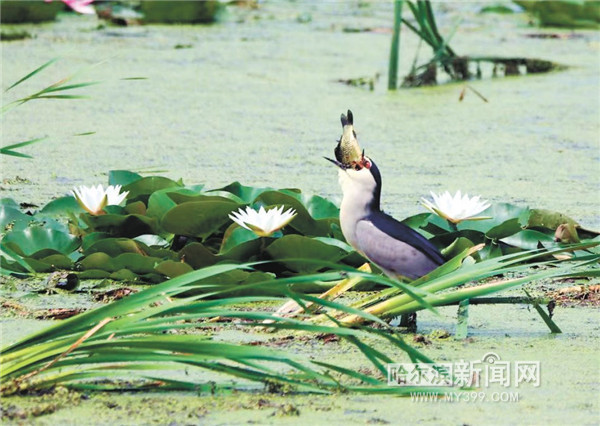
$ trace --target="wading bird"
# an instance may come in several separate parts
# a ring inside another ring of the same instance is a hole
[[[380,171],[373,161],[363,153],[359,156],[343,156],[344,151],[355,153],[358,145],[353,129],[347,126],[353,126],[352,112],[348,111],[348,115],[342,115],[343,134],[335,150],[336,160],[325,158],[339,167],[338,176],[343,195],[340,211],[340,223],[343,234],[350,245],[384,271],[388,276],[415,279],[424,275],[441,265],[445,260],[437,248],[423,236],[382,211],[380,205],[382,182]]]

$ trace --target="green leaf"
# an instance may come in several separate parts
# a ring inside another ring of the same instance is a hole
[[[147,246],[139,242],[126,238],[102,238],[95,241],[84,250],[84,254],[88,255],[97,252],[102,252],[112,257],[115,257],[123,253],[132,253],[147,254]]]
[[[208,266],[214,265],[218,260],[217,256],[200,243],[195,242],[187,245],[179,251],[179,258],[183,260],[193,268],[198,269]]]
[[[65,232],[63,232],[53,229],[47,229],[35,226],[19,231],[14,231],[5,235],[0,245],[4,245],[8,246],[22,256],[29,256],[43,249],[52,249],[63,254],[69,254],[78,248],[80,244],[79,240]]]
[[[180,183],[164,177],[156,176],[145,177],[129,183],[123,187],[122,191],[129,191],[128,197],[128,201],[137,201],[139,200],[147,203],[149,195],[156,191],[168,188],[176,188],[184,186]]]
[[[164,275],[169,278],[173,278],[184,274],[193,270],[191,266],[186,263],[179,262],[168,260],[162,262],[155,267],[155,271]]]
[[[7,225],[11,225],[13,231],[22,230],[28,226],[31,222],[35,221],[34,217],[28,215],[21,212],[18,207],[12,207],[9,205],[0,204],[0,232],[4,232]]]
[[[554,241],[554,237],[535,230],[525,229],[501,239],[500,241],[506,244],[526,250],[531,250],[539,248],[541,244],[547,248],[554,246],[558,247],[558,244]]]
[[[121,269],[119,270],[114,272],[110,274],[109,278],[116,280],[127,281],[131,282],[139,280],[140,277],[136,274],[130,270],[126,269]]]
[[[273,238],[265,237],[259,238],[240,243],[226,252],[220,254],[219,257],[221,258],[238,262],[246,262],[260,259],[264,248],[274,240]]]
[[[5,92],[7,92],[13,88],[39,73],[40,72],[47,67],[51,65],[60,59],[61,58],[57,57],[50,60],[34,70],[25,76],[14,83],[5,90]]]
[[[458,230],[475,230],[487,234],[495,227],[491,234],[490,238],[502,238],[517,232],[526,226],[530,213],[529,209],[506,203],[495,203],[477,216],[482,216],[491,217],[491,219],[472,221],[467,220],[459,223],[457,226]]]
[[[453,258],[463,252],[467,249],[474,246],[474,243],[470,239],[463,237],[459,237],[453,241],[450,245],[441,251],[443,256],[447,259]]]
[[[233,211],[237,209],[238,204],[227,201],[197,201],[195,202],[189,202],[178,205],[167,212],[164,216],[161,222],[162,227],[168,232],[179,235],[191,236],[203,239],[205,239],[212,234],[218,232],[222,226],[231,221],[228,215]]]
[[[124,212],[128,214],[133,214],[140,215],[145,216],[147,211],[146,206],[143,202],[139,201],[134,201],[136,202],[128,203],[124,208]],[[117,207],[115,206],[107,206],[104,210],[108,213],[113,213],[109,211],[107,209],[110,207]]]
[[[314,262],[304,262],[295,259],[319,260],[329,262],[335,262],[339,260],[347,254],[345,251],[339,248],[308,237],[297,235],[286,235],[270,244],[266,251],[273,259],[278,260],[287,267],[294,271],[305,273],[313,272],[322,268],[322,265],[315,264]]]
[[[140,174],[126,170],[111,170],[108,175],[108,179],[109,185],[118,185],[125,186],[143,178]]]
[[[264,188],[257,187],[245,186],[236,181],[222,188],[215,190],[216,191],[223,191],[228,192],[232,194],[241,199],[243,203],[249,204],[255,201],[258,196],[267,191],[272,191],[275,189],[266,187]],[[210,193],[211,191],[207,191]]]
[[[155,266],[163,260],[156,257],[142,255],[137,253],[123,253],[113,259],[114,263],[118,269],[127,269],[137,274],[145,274],[154,272]]]
[[[38,260],[49,265],[54,269],[72,269],[74,262],[68,257],[62,254],[52,254],[54,255],[47,256]]]
[[[280,192],[294,197],[304,205],[310,215],[315,219],[333,218],[337,219],[339,216],[339,208],[330,201],[320,196],[316,195],[311,196],[298,191],[288,190],[281,190]]]
[[[146,216],[135,214],[122,215],[114,214],[106,214],[97,216],[87,215],[87,221],[91,227],[96,232],[104,232],[114,236],[125,237],[134,237],[145,234],[156,234],[159,230],[157,220]]]
[[[170,242],[165,239],[157,235],[151,234],[146,234],[135,237],[134,240],[142,243],[149,247],[158,247],[168,249]]]
[[[78,214],[84,211],[73,196],[65,196],[56,199],[50,202],[43,207],[37,214],[49,216],[62,216],[70,214],[68,213]]]
[[[514,218],[506,221],[501,224],[494,227],[488,230],[485,235],[492,240],[496,240],[511,236],[512,235],[521,231],[523,228],[518,218]]]
[[[337,247],[343,250],[347,253],[351,253],[355,251],[354,250],[350,245],[345,242],[335,238],[325,237],[314,237],[313,240],[319,241],[329,245]]]
[[[32,158],[31,156],[14,151],[12,151],[16,148],[20,148],[48,139],[47,137],[40,137],[42,138],[37,138],[18,143],[13,144],[4,146],[0,148],[0,154],[16,156],[27,158]]]
[[[193,193],[189,192],[184,194],[181,190],[180,192],[169,192],[168,195],[176,204],[180,204],[192,202],[217,201],[231,203],[235,204],[237,206],[241,204],[239,198],[225,192],[223,194],[227,196],[216,195],[214,191],[209,192],[210,195]]]
[[[224,234],[220,249],[220,252],[223,253],[227,252],[239,244],[259,238],[255,233],[250,230],[243,228],[238,225],[234,223],[228,227]]]
[[[432,214],[430,213],[422,213],[410,216],[400,222],[406,225],[415,230],[423,227],[429,223],[429,219]]]
[[[97,252],[89,255],[84,258],[78,262],[80,266],[83,270],[100,270],[109,272],[113,272],[117,270],[117,266],[112,257],[105,253],[101,252]]]

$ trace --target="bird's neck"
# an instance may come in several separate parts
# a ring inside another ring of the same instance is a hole
[[[373,213],[380,212],[379,195],[371,192],[366,192],[359,187],[349,184],[344,185],[342,182],[343,196],[340,208],[340,225],[343,233],[348,243],[358,250],[356,243],[355,229],[357,222],[369,216]]]

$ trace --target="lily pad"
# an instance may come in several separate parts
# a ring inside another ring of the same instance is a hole
[[[295,198],[303,204],[309,213],[314,219],[335,218],[339,218],[339,208],[332,202],[318,195],[309,195],[299,192],[301,191],[287,190],[281,190],[280,192],[291,196]]]
[[[167,249],[150,247],[141,242],[126,238],[104,238],[96,241],[83,251],[85,255],[87,255],[98,252],[106,253],[112,257],[116,257],[123,253],[136,253],[145,256],[154,257],[160,259],[164,259],[177,260],[177,253]]]
[[[66,215],[70,213],[77,214],[84,212],[83,208],[79,204],[76,199],[72,196],[65,196],[56,199],[46,204],[43,208],[38,211],[36,215],[51,216],[62,216]]]
[[[205,239],[212,234],[218,232],[222,226],[231,221],[228,215],[237,208],[238,204],[230,201],[212,201],[203,201],[189,202],[181,204],[168,211],[163,218],[161,222],[162,227],[168,232],[175,234],[195,237]]]
[[[488,230],[485,235],[489,238],[493,240],[502,239],[517,233],[523,229],[523,226],[519,220],[519,218],[514,218],[506,221]]]
[[[220,252],[223,253],[228,251],[239,244],[259,238],[255,233],[250,230],[243,228],[236,224],[232,224],[225,232],[223,238],[220,249]]]
[[[21,256],[29,256],[43,249],[52,249],[63,254],[69,254],[77,249],[81,242],[76,238],[67,233],[50,228],[47,229],[42,227],[35,226],[29,227],[21,231],[15,231],[7,233],[2,240],[1,245],[7,245],[18,254]]]
[[[123,253],[113,259],[115,266],[119,269],[126,269],[138,274],[144,274],[154,272],[155,266],[163,260],[155,257],[146,256],[136,253]]]
[[[547,248],[558,245],[554,240],[553,236],[535,230],[525,229],[501,239],[500,241],[511,246],[517,247],[524,250],[530,250],[539,248],[542,245]]]
[[[184,248],[179,251],[179,258],[187,263],[194,269],[198,269],[215,264],[218,260],[217,256],[200,243],[195,242],[185,246]]]
[[[441,251],[442,255],[447,259],[450,259],[460,254],[466,249],[474,246],[473,242],[467,238],[463,237],[460,237],[455,240],[447,247]]]
[[[109,185],[118,185],[125,186],[138,180],[142,179],[141,175],[137,173],[125,170],[111,170],[108,175],[109,179]]]
[[[95,216],[89,215],[86,219],[94,231],[108,233],[114,236],[125,237],[134,237],[145,234],[157,234],[159,230],[157,220],[149,217],[137,214],[120,215],[114,214],[106,214],[104,215]]]
[[[97,252],[89,255],[82,259],[79,263],[80,268],[84,270],[100,270],[109,272],[113,272],[117,270],[117,266],[112,257],[105,253],[101,252]]]
[[[245,186],[240,183],[236,181],[222,188],[215,190],[221,192],[225,191],[230,193],[241,199],[243,203],[249,204],[255,201],[258,196],[265,192],[270,191],[274,191],[274,188],[262,187],[257,187]],[[214,191],[208,191],[209,193]]]
[[[494,228],[497,228],[488,236],[491,238],[502,238],[510,234],[510,232],[515,233],[526,226],[529,218],[530,212],[529,208],[525,208],[506,203],[495,203],[479,215],[490,217],[490,219],[471,221],[468,220],[461,222],[457,225],[458,230],[474,230],[482,232],[486,234]]]
[[[233,203],[236,205],[243,204],[239,198],[231,194],[224,192],[224,196],[219,195],[213,191],[211,195],[201,194],[189,194],[178,192],[169,192],[168,195],[176,204],[180,204],[192,202],[217,201]]]
[[[0,204],[0,232],[3,232],[8,225],[13,231],[18,230],[22,230],[27,227],[30,223],[35,221],[34,217],[28,215],[21,212],[18,207],[13,207],[9,205]]]
[[[96,241],[84,250],[84,254],[89,255],[93,253],[100,252],[104,253],[112,257],[115,257],[123,253],[133,253],[146,254],[146,246],[141,243],[135,241],[127,238],[105,238]]]
[[[193,270],[191,266],[186,263],[172,261],[168,260],[160,263],[155,267],[155,271],[166,276],[166,277],[171,278],[184,274]]]
[[[111,235],[107,233],[103,232],[93,232],[91,233],[86,235],[82,238],[82,242],[81,247],[84,252],[88,250],[92,245],[98,241],[109,238],[111,238]]]
[[[161,248],[168,249],[170,242],[158,235],[152,234],[144,234],[133,238],[134,240],[142,243],[149,247],[157,247]]]
[[[52,255],[39,259],[40,261],[49,265],[54,269],[70,269],[73,267],[74,263],[70,258],[62,254],[52,254]]]
[[[278,260],[287,267],[296,272],[307,273],[317,271],[323,267],[317,263],[318,261],[335,262],[339,260],[347,254],[347,252],[335,246],[319,241],[315,239],[299,235],[286,235],[270,244],[266,251],[273,259]],[[305,259],[308,261],[303,261],[298,259]]]
[[[177,193],[191,196],[198,195],[203,185],[198,185],[191,189],[186,187],[178,189],[168,188],[153,192],[148,199],[147,207],[148,206],[146,214],[151,217],[154,217],[160,220],[164,215],[168,211],[177,205],[178,203],[171,198],[171,194]]]
[[[140,179],[125,185],[122,190],[125,191],[129,191],[127,198],[130,202],[139,200],[147,203],[149,195],[161,189],[170,188],[182,187],[183,185],[181,181],[177,182],[165,177],[155,176],[151,176]]]
[[[164,215],[168,211],[177,205],[168,195],[167,189],[163,191],[157,191],[151,194],[148,200],[146,215],[161,220]]]
[[[135,202],[127,204],[124,209],[125,212],[129,214],[146,215],[147,210],[146,206],[143,202],[139,201],[135,201]]]

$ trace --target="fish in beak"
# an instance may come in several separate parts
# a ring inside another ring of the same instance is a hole
[[[353,113],[348,109],[347,115],[341,114],[341,121],[343,128],[342,134],[334,151],[336,160],[340,163],[347,165],[358,163],[361,159],[361,150],[357,140],[356,133],[353,126]]]

